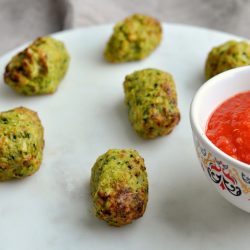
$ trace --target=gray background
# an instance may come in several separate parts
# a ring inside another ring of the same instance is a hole
[[[132,13],[139,12],[151,15],[156,17],[162,21],[188,24],[216,29],[250,38],[250,0],[0,0],[0,30],[1,34],[0,51],[0,55],[26,41],[34,39],[38,36],[55,32],[60,30],[106,23],[115,22]]]

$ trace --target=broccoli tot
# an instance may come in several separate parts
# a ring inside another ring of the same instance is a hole
[[[6,67],[5,71],[4,76],[5,83],[17,92],[26,95],[35,95],[50,94],[55,92],[60,82],[63,78],[67,71],[69,63],[69,55],[63,43],[51,37],[41,37],[37,39],[29,46],[26,49],[14,56]]]
[[[161,24],[157,20],[152,17],[139,14],[135,14],[126,18],[124,21],[120,22],[115,25],[113,33],[109,40],[107,44],[104,52],[104,56],[107,61],[114,63],[119,63],[123,62],[134,61],[143,59],[153,52],[159,45],[161,41],[162,37],[162,31]]]
[[[0,181],[4,181],[12,179],[19,179],[31,175],[36,172],[39,168],[42,161],[43,149],[44,145],[43,130],[39,117],[36,113],[28,109],[23,107],[19,107],[5,112],[0,113]]]
[[[92,169],[91,176],[91,194],[93,201],[95,215],[99,218],[114,226],[123,226],[144,215],[148,199],[148,183],[147,174],[143,158],[139,155],[137,151],[130,149],[111,149],[97,159]]]
[[[239,42],[235,41],[229,41],[219,46],[212,49],[209,54],[206,61],[205,69],[205,73],[206,79],[208,79],[218,74],[227,70],[232,69],[237,67],[250,65],[250,44],[247,42],[243,41]]]
[[[145,139],[152,139],[158,136],[168,135],[179,122],[180,118],[180,113],[177,104],[177,95],[174,80],[170,74],[156,69],[143,69],[145,70],[136,71],[131,74],[126,76],[124,83],[125,101],[128,107],[128,111],[129,119],[134,129],[138,135]]]

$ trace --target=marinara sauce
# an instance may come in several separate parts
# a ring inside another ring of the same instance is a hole
[[[250,91],[240,93],[230,98],[221,104],[213,113],[208,122],[207,127],[206,134],[209,139],[219,148],[224,152],[232,157],[248,164],[250,164]]]

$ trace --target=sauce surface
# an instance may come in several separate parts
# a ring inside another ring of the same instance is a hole
[[[250,90],[236,95],[230,98],[221,104],[213,113],[209,120],[207,125],[206,134],[210,141],[214,144],[224,152],[232,157],[248,164],[250,164]]]

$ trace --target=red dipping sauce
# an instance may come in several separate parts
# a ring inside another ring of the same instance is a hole
[[[232,157],[248,164],[250,164],[250,90],[236,95],[230,98],[221,104],[213,113],[208,122],[206,132],[207,137],[219,148],[224,152]]]

